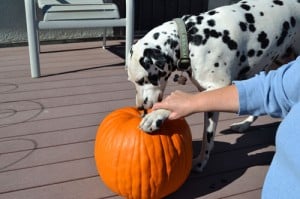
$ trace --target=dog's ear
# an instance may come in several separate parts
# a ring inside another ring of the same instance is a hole
[[[147,70],[149,69],[151,65],[155,64],[160,70],[163,70],[165,65],[167,61],[166,57],[165,56],[161,51],[161,50],[153,48],[146,48],[144,51],[143,56],[140,60],[140,64]]]

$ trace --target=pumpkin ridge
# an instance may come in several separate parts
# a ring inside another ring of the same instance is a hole
[[[160,147],[157,147],[160,149],[159,153],[162,160],[161,163],[161,168],[158,168],[163,171],[159,177],[161,178],[160,184],[164,185],[163,186],[159,186],[161,190],[158,191],[161,192],[165,192],[165,190],[167,187],[165,186],[167,181],[166,179],[168,178],[167,168],[166,159],[167,153],[163,150],[165,149],[164,146],[162,138],[163,136],[162,134],[158,134],[159,138],[158,140]]]
[[[123,194],[122,185],[122,183],[120,183],[119,178],[120,168],[117,168],[116,171],[115,175],[116,181],[116,183],[118,191],[119,192]],[[118,146],[120,146],[120,150],[118,150],[117,159],[116,165],[119,165],[121,154],[123,150],[122,151],[124,143],[125,142],[119,142],[122,143]],[[122,141],[124,139],[125,135],[123,133],[119,135],[117,141],[118,140]],[[121,124],[122,123],[118,122],[118,126],[115,128],[121,132],[122,132],[120,128]],[[122,139],[120,139],[120,135],[122,135]]]
[[[176,150],[178,154],[179,157],[181,154],[185,154],[182,157],[184,162],[186,163],[184,164],[180,164],[181,167],[180,170],[185,170],[188,164],[188,161],[186,155],[185,155],[187,151],[186,150],[186,146],[187,148],[186,144],[184,137],[186,136],[185,134],[181,134],[176,137],[176,142],[178,142],[178,145],[177,144]],[[186,179],[187,176],[184,175],[184,173],[181,173],[179,174],[181,177]],[[178,146],[182,146],[180,149],[181,150],[178,150]],[[180,127],[180,132],[182,132],[182,130]],[[181,185],[177,185],[175,186],[179,186]]]
[[[152,189],[157,191],[157,190],[159,186],[160,185],[156,183],[157,181],[156,177],[157,178],[160,176],[156,176],[156,172],[157,170],[158,172],[159,168],[156,162],[154,160],[153,162],[153,157],[156,157],[157,149],[156,151],[155,140],[153,139],[155,135],[150,135],[146,134],[145,136],[149,136],[151,137],[150,141],[151,139],[151,148],[153,151],[152,157],[151,154],[149,155],[150,167],[150,172],[151,174],[150,179],[151,185],[155,187],[155,189]],[[152,193],[155,195],[156,195],[156,192]],[[159,183],[161,184],[160,180]]]
[[[148,177],[149,183],[151,187],[151,190],[155,190],[156,188],[155,186],[155,189],[152,189],[152,188],[154,184],[153,185],[153,180],[151,179],[152,177],[152,172],[151,165],[153,165],[149,162],[151,162],[150,157],[151,157],[149,152],[148,149],[148,143],[146,144],[145,142],[144,135],[146,135],[146,133],[142,131],[141,134],[141,138],[142,136],[141,141],[142,139],[141,143],[143,143],[144,150],[145,152],[144,154],[148,156],[146,157],[144,157],[149,165],[150,165],[149,171],[148,171],[149,173],[147,177]],[[151,197],[154,194],[150,192]],[[144,183],[143,181],[142,184]],[[142,149],[141,150],[142,152]],[[141,164],[142,166],[142,163]]]
[[[138,113],[134,112],[130,112],[131,116],[130,118],[128,115],[128,119],[125,126],[124,127],[123,132],[130,132],[130,134],[124,136],[128,139],[134,139],[134,141],[132,148],[133,150],[131,154],[126,154],[126,155],[131,157],[130,162],[131,163],[128,167],[128,170],[124,171],[126,173],[127,171],[129,176],[128,179],[130,179],[130,183],[126,182],[127,184],[129,183],[130,187],[125,195],[132,196],[134,199],[136,195],[140,195],[142,193],[136,193],[136,191],[140,191],[140,189],[136,189],[136,184],[140,184],[141,174],[142,173],[136,174],[138,173],[136,172],[141,170],[134,164],[138,164],[138,163],[140,159],[138,148],[136,143],[140,143],[140,133],[135,130],[132,130],[132,126],[136,124],[138,122],[135,116]],[[138,175],[137,180],[133,180],[136,178],[132,178],[132,176]],[[137,134],[138,136],[135,135]]]
[[[131,155],[130,164],[131,165],[133,165],[134,159],[135,159],[134,156],[136,148],[136,139],[138,138],[134,137],[135,139],[134,138],[134,143],[133,150],[134,148],[133,154],[128,154]],[[133,181],[135,181],[131,178],[129,178],[130,182],[128,182],[128,183],[130,187],[128,190],[130,191],[130,195],[133,196],[134,194],[134,190]],[[128,168],[130,175],[131,176],[133,176],[133,171],[131,170],[135,168],[130,167]]]
[[[166,167],[165,170],[166,177],[165,178],[167,182],[170,182],[170,178],[172,173],[171,174],[171,170],[168,165],[172,164],[171,158],[172,159],[173,159],[173,154],[171,154],[171,150],[170,149],[169,144],[171,144],[170,140],[169,139],[164,137],[165,136],[160,135],[162,141],[163,138],[164,142],[162,142],[162,146],[164,154],[164,163]],[[165,182],[163,183],[170,186],[165,187],[164,188],[163,193],[162,195],[164,196],[168,194],[169,192],[170,187],[171,183],[167,183]],[[167,142],[167,144],[163,144],[166,142]],[[168,158],[169,156],[170,158]]]

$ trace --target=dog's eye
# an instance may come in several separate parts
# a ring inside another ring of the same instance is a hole
[[[143,85],[145,81],[144,77],[139,80],[135,82],[139,85]]]

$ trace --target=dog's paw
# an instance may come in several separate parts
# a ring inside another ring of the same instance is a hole
[[[170,113],[170,111],[161,109],[159,109],[145,115],[140,124],[140,128],[144,131],[150,133],[159,129],[165,120],[166,119],[167,119]]]
[[[240,122],[234,123],[229,127],[233,130],[241,133],[247,130],[251,125],[257,118],[256,116],[248,116],[246,119]]]
[[[241,133],[245,131],[250,127],[251,123],[249,122],[236,122],[238,123],[234,123],[230,125],[230,129],[237,132]]]

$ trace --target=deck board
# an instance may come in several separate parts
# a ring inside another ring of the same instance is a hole
[[[34,79],[30,78],[28,51],[27,47],[0,48],[0,199],[38,199],[42,198],[87,199],[117,199],[121,198],[107,188],[103,183],[97,173],[93,157],[93,146],[97,128],[102,119],[110,112],[120,107],[135,105],[135,91],[133,86],[127,79],[127,75],[124,69],[124,58],[117,56],[118,52],[114,53],[114,49],[118,48],[125,43],[117,40],[108,42],[108,50],[101,49],[101,42],[92,42],[46,45],[41,45],[41,64],[42,78]],[[235,114],[221,113],[215,141],[215,147],[207,166],[202,173],[192,173],[184,185],[176,192],[167,197],[179,199],[194,198],[227,198],[231,199],[246,198],[259,199],[264,178],[274,153],[274,137],[280,120],[267,117],[260,117],[248,131],[243,133],[232,132],[229,128],[230,124],[243,119]],[[199,153],[202,138],[203,120],[203,114],[195,114],[187,118],[192,131],[194,150],[195,154]],[[170,81],[165,94],[177,89],[196,93],[195,87],[189,82],[185,87]]]

